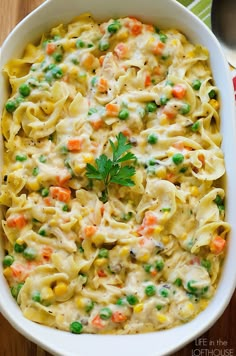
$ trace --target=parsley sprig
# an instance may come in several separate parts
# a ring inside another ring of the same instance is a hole
[[[86,176],[90,179],[98,180],[103,181],[104,185],[104,191],[103,189],[101,200],[105,203],[108,199],[108,187],[110,183],[113,183],[125,186],[134,186],[134,181],[130,178],[134,175],[136,171],[134,167],[129,165],[122,166],[121,163],[132,160],[136,159],[136,156],[130,152],[126,152],[133,146],[127,142],[127,138],[120,132],[116,138],[117,140],[116,145],[113,141],[109,140],[112,150],[113,154],[112,159],[108,158],[105,154],[100,155],[100,157],[95,160],[96,165],[94,166],[88,163],[86,166]]]

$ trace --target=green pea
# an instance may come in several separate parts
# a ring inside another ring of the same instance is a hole
[[[45,76],[45,80],[50,84],[51,83],[53,79],[53,76],[52,71],[51,73],[50,71],[46,73]]]
[[[207,269],[207,271],[209,271],[211,267],[211,262],[209,260],[205,259],[201,260],[201,266]]]
[[[177,165],[181,164],[184,160],[184,156],[180,153],[177,153],[172,156],[172,160],[175,165]]]
[[[66,204],[64,204],[62,208],[62,211],[67,212],[69,210],[69,206]]]
[[[195,79],[192,83],[192,88],[195,90],[199,90],[201,86],[201,81],[197,79]]]
[[[151,135],[150,133],[147,139],[148,143],[154,145],[152,144],[156,144],[158,141],[158,137],[155,133],[151,133]]]
[[[124,120],[126,120],[129,116],[129,111],[127,109],[123,109],[119,111],[118,115],[119,119]]]
[[[84,253],[84,250],[82,246],[81,245],[78,249],[80,253]]]
[[[35,259],[37,255],[37,253],[35,249],[31,247],[28,247],[24,250],[23,255],[25,259],[30,261]]]
[[[79,63],[78,59],[76,58],[72,58],[71,61],[73,64],[78,65]]]
[[[157,262],[156,260],[155,267],[158,271],[162,271],[164,267],[164,263],[163,260],[158,260]]]
[[[221,196],[217,194],[216,198],[212,201],[214,201],[216,205],[222,205],[223,203],[223,201],[221,197],[219,197]]]
[[[185,115],[189,113],[191,108],[189,104],[188,103],[184,103],[180,109],[180,113],[183,115]]]
[[[58,63],[62,61],[63,56],[62,53],[54,53],[53,56],[54,60]]]
[[[97,109],[95,108],[90,108],[88,112],[89,117],[90,116],[95,113],[97,113]]]
[[[148,163],[150,166],[155,166],[156,164],[156,160],[153,158],[149,160]]]
[[[27,156],[24,154],[18,154],[19,155],[16,155],[15,159],[17,160],[15,161],[19,161],[22,162],[26,160],[27,160]]]
[[[170,86],[173,87],[174,85],[174,83],[172,81],[168,80],[166,80],[165,84],[166,86]]]
[[[29,95],[31,91],[30,87],[29,85],[24,83],[25,84],[21,84],[19,88],[19,91],[22,96],[25,97],[29,96]]]
[[[36,292],[33,292],[32,296],[32,300],[36,302],[41,303],[41,295],[39,291],[34,291]]]
[[[6,104],[5,106],[6,110],[10,113],[14,112],[17,108],[17,104],[15,100],[9,100]]]
[[[179,287],[182,286],[182,279],[181,278],[177,278],[174,282],[174,286],[175,285]]]
[[[39,173],[39,167],[34,167],[32,173],[33,176],[37,176]]]
[[[164,288],[161,288],[159,293],[160,293],[161,296],[165,298],[168,297],[169,293],[168,289],[167,289],[163,287]]]
[[[208,94],[209,98],[212,99],[216,99],[217,95],[216,91],[214,89],[210,90],[210,92]]]
[[[68,154],[68,152],[69,152],[67,147],[64,145],[60,147],[60,150],[61,154],[65,154],[63,155]]]
[[[46,156],[42,155],[39,157],[39,161],[42,163],[45,163],[47,160]]]
[[[196,293],[197,291],[197,287],[194,287],[194,284],[198,283],[194,280],[190,280],[189,282],[188,280],[187,287],[188,291],[190,291],[192,293]]]
[[[168,36],[163,33],[159,33],[160,41],[164,43],[166,43],[168,37],[166,37]]]
[[[180,167],[182,168],[178,171],[181,173],[185,173],[188,169],[188,167],[186,166],[184,167]]]
[[[42,228],[40,228],[40,230],[38,232],[39,235],[42,236],[46,236],[46,230]]]
[[[79,38],[76,42],[76,47],[79,48],[84,48],[85,46],[85,42],[80,39]]]
[[[94,44],[90,43],[86,46],[89,48],[95,47],[94,46]]]
[[[52,70],[52,74],[54,78],[58,79],[62,78],[63,74],[63,72],[61,68],[59,67],[54,67]]]
[[[102,320],[107,320],[111,318],[112,314],[112,312],[110,308],[105,307],[104,309],[103,307],[100,311],[99,315]]]
[[[78,321],[75,321],[71,323],[69,328],[71,333],[78,334],[80,334],[81,333],[83,329],[83,325]]]
[[[133,213],[131,212],[127,212],[129,213],[124,213],[121,218],[122,221],[128,221],[133,217]]]
[[[169,98],[168,98],[164,95],[163,96],[162,95],[160,99],[160,103],[162,106],[166,105],[169,100]]]
[[[152,265],[148,264],[145,264],[143,267],[145,271],[145,272],[150,273],[151,269],[152,269]]]
[[[47,188],[42,188],[41,193],[42,197],[47,197],[49,194],[49,189]]]
[[[116,302],[116,306],[117,305],[121,306],[125,304],[124,299],[123,298],[119,298]]]
[[[159,312],[163,307],[162,305],[157,305],[156,308]]]
[[[14,246],[14,251],[17,253],[21,253],[25,250],[27,246],[26,243],[21,244],[15,243]]]
[[[198,131],[200,127],[200,125],[199,121],[197,121],[191,126],[191,130],[194,132]]]
[[[126,298],[127,300],[130,305],[136,305],[138,302],[138,298],[134,295],[128,295]]]
[[[145,293],[148,297],[152,296],[156,294],[156,287],[153,285],[148,285],[145,289]]]
[[[17,299],[19,293],[24,284],[22,281],[21,283],[18,283],[15,287],[14,285],[11,289],[11,293],[14,298]]]
[[[151,113],[156,111],[158,107],[156,103],[153,101],[154,102],[150,102],[146,104],[146,110],[147,112],[151,112]]]
[[[6,255],[3,260],[3,265],[5,269],[5,267],[9,267],[13,264],[14,260],[14,257],[10,255]]]
[[[105,41],[100,41],[99,44],[99,50],[102,51],[107,51],[109,48],[110,47],[109,42]]]
[[[109,33],[113,34],[115,33],[121,28],[121,24],[117,21],[114,21],[116,22],[110,24],[109,26],[108,24],[108,29],[107,27]]]
[[[99,79],[95,76],[91,79],[91,84],[93,88],[96,84],[98,80]]]
[[[85,310],[88,314],[94,307],[94,302],[91,300],[89,300],[85,307]]]
[[[109,252],[106,248],[102,248],[99,250],[98,257],[101,258],[108,258]]]

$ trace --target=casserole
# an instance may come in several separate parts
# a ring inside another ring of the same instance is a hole
[[[141,348],[140,351],[141,353],[139,354],[146,354],[147,350],[145,347],[145,351],[141,351]],[[222,98],[224,102],[224,91],[222,88],[221,93],[222,91]],[[217,83],[216,72],[215,75],[216,83],[218,84],[219,88],[221,86]],[[187,29],[181,28],[186,34]],[[203,43],[203,39],[199,39],[198,38],[199,42]],[[213,62],[212,65],[213,71],[214,73],[214,64]],[[78,10],[82,12],[86,9],[84,9]],[[93,14],[95,10],[91,9],[91,11]],[[57,3],[57,7],[59,5],[60,7],[60,3]],[[161,354],[163,354],[164,350],[162,351],[161,349]],[[179,24],[175,24],[174,27],[175,27]],[[138,13],[134,15],[138,15],[136,16],[140,15]],[[190,38],[194,40],[194,37],[191,38],[191,35]],[[228,219],[231,223],[229,216]],[[161,22],[157,20],[159,24]],[[217,69],[217,64],[215,64],[215,65]],[[227,167],[227,161],[226,163],[226,169]],[[137,351],[135,351],[135,354],[137,354]],[[229,185],[228,185],[229,188],[231,186]],[[209,47],[207,43],[206,45]],[[217,57],[217,61],[219,60]],[[31,38],[32,39],[27,39],[29,40],[33,39]],[[50,3],[53,4],[53,3],[54,2]],[[170,10],[168,9],[167,9],[168,11]],[[152,21],[153,20],[149,21],[152,22]],[[24,46],[25,45],[21,46],[24,47]],[[16,53],[14,54],[15,56],[16,54]],[[229,105],[228,105],[229,107],[231,106]],[[125,348],[128,349],[128,347]],[[173,26],[173,21],[172,24]],[[223,114],[222,117],[223,119]],[[13,53],[11,54],[13,55]],[[212,61],[214,62],[214,60]],[[229,183],[230,184],[230,180]],[[64,352],[63,354],[65,354]],[[130,11],[129,12],[130,14]],[[61,19],[60,20],[61,22]],[[64,23],[64,20],[63,21]],[[166,23],[167,25],[167,22]],[[179,26],[178,27],[179,29]],[[232,153],[232,150],[231,151]],[[232,192],[233,194],[233,191]],[[112,352],[113,354],[113,351]]]

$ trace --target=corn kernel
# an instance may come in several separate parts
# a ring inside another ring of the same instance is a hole
[[[191,190],[191,195],[195,196],[195,197],[199,195],[199,190],[197,186],[193,186],[192,188],[191,186],[190,192]]]
[[[162,167],[159,168],[156,172],[156,176],[161,179],[165,179],[166,177],[166,168],[162,166]]]
[[[104,243],[105,237],[103,234],[98,234],[100,233],[93,235],[92,238],[92,242],[96,245],[102,245]]]
[[[117,38],[119,41],[123,41],[127,39],[129,35],[128,36],[128,31],[119,31],[121,32],[117,34]]]
[[[187,53],[186,56],[188,58],[193,58],[195,56],[195,52],[193,51],[191,51]]]
[[[54,298],[54,293],[52,289],[53,288],[47,287],[43,287],[41,291],[41,296],[43,300],[50,300]]]
[[[177,39],[173,39],[171,42],[171,45],[175,46],[175,45],[179,44],[178,43]]]
[[[37,179],[33,179],[35,180],[29,180],[27,183],[27,188],[33,191],[38,191],[40,189],[40,185]]]
[[[148,43],[150,45],[151,45],[156,41],[154,37],[153,36],[149,38]]]
[[[69,69],[69,74],[74,77],[77,77],[79,72],[78,68],[76,66],[72,66],[70,70]]]
[[[85,298],[79,297],[76,299],[76,304],[78,308],[82,308],[81,309],[85,307],[86,303],[86,302]]]
[[[203,310],[208,306],[209,302],[210,301],[204,300],[203,299],[199,301],[199,305],[201,310]]]
[[[50,221],[50,225],[51,227],[55,227],[58,226],[58,221],[55,219],[51,219]]]
[[[107,259],[105,258],[99,258],[95,260],[94,263],[95,266],[100,267],[107,263]]]
[[[156,234],[158,234],[163,230],[163,226],[157,225],[154,230],[155,235]]]
[[[170,239],[168,235],[164,235],[166,236],[162,236],[162,241],[165,245],[166,244],[170,242]]]
[[[186,307],[189,311],[193,311],[194,310],[194,306],[193,303],[189,302],[188,302],[186,306]]]
[[[120,251],[119,254],[121,257],[125,257],[129,255],[130,251],[131,250],[127,247],[123,247]]]
[[[22,238],[18,238],[16,241],[17,244],[19,245],[23,245],[25,242]]]
[[[145,253],[144,255],[138,257],[138,260],[142,262],[147,262],[150,258],[150,254],[149,253]]]
[[[12,269],[9,267],[8,267],[4,269],[3,273],[6,278],[8,278],[12,277]]]
[[[182,318],[186,318],[187,319],[193,315],[194,307],[194,305],[190,302],[186,302],[188,303],[184,304],[182,308],[179,312],[179,313]]]
[[[68,71],[68,65],[67,65],[63,63],[59,65],[61,66],[60,67],[64,74],[65,73]]]
[[[55,295],[59,297],[63,295],[67,292],[68,288],[68,285],[67,284],[63,282],[59,282],[54,288],[54,291]]]
[[[181,240],[185,240],[187,237],[187,233],[182,234],[179,238]]]
[[[161,323],[165,323],[167,321],[167,317],[163,314],[161,313],[157,313],[157,320]]]
[[[63,43],[63,47],[65,51],[69,51],[68,50],[75,47],[75,41],[73,40],[68,40],[70,41],[66,41]]]
[[[85,163],[92,163],[94,160],[94,158],[92,154],[83,154],[83,159]]]
[[[161,124],[159,125],[163,125],[163,126],[168,124],[168,120],[166,115],[164,114],[163,113],[160,117],[159,123]]]
[[[133,307],[133,311],[136,313],[138,313],[142,312],[143,308],[143,303],[140,303],[138,304]]]
[[[219,110],[219,106],[220,106],[218,101],[214,99],[211,99],[209,102],[210,104],[216,111]]]
[[[23,164],[19,162],[15,164],[14,165],[14,170],[18,170],[23,168]]]
[[[42,53],[37,59],[37,62],[41,62],[44,61],[45,57]]]

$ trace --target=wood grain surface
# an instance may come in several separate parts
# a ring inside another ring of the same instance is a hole
[[[235,292],[228,307],[220,318],[211,329],[178,352],[175,353],[171,356],[236,356],[236,292]],[[9,324],[0,313],[0,355],[5,356],[50,356],[50,354],[43,350],[33,343],[29,341],[12,328],[10,324]],[[0,46],[8,34],[20,20],[43,2],[43,0],[0,0]]]

